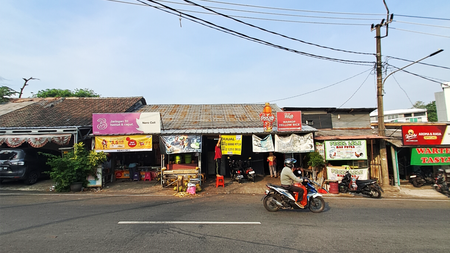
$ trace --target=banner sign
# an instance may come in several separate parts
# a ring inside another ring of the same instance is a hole
[[[444,148],[434,147],[432,148],[412,148],[411,159],[410,165],[414,165],[424,166],[445,165],[450,165],[450,148]]]
[[[96,152],[104,151],[105,152],[123,152],[146,151],[152,151],[152,135],[128,135],[126,136],[95,136],[95,146],[94,148]]]
[[[94,135],[106,135],[129,134],[145,134],[154,133],[156,134],[161,133],[161,127],[160,112],[144,112],[142,113],[110,113],[100,114],[94,113],[92,117],[92,126]]]
[[[309,134],[302,135],[292,134],[288,136],[283,136],[275,135],[275,152],[284,153],[302,153],[313,152],[314,150],[313,134],[309,132]]]
[[[435,145],[433,146],[442,145],[450,145],[450,125],[413,125],[407,125],[402,127],[403,145]]]
[[[367,151],[366,140],[334,140],[332,141],[325,141],[325,159],[328,160],[367,160]]]
[[[336,180],[341,181],[347,171],[349,171],[352,176],[352,178],[355,178],[359,180],[368,180],[368,168],[356,169],[350,169],[335,167],[327,167],[327,179],[330,180]]]
[[[165,154],[170,154],[185,153],[196,152],[200,153],[202,149],[201,147],[202,143],[200,135],[171,135],[169,136],[161,136],[161,148],[165,149]]]
[[[223,155],[241,155],[242,145],[242,135],[221,135],[221,151]]]
[[[302,129],[301,112],[302,111],[285,111],[283,112],[277,112],[277,130],[280,131],[293,131],[300,130]]]
[[[261,138],[255,135],[252,135],[253,151],[254,152],[258,153],[263,152],[272,152],[274,151],[274,147],[273,140],[271,135],[269,135],[265,136],[267,137]]]
[[[324,159],[325,161],[325,150],[324,143],[322,142],[315,142],[315,148],[316,152],[318,152]]]

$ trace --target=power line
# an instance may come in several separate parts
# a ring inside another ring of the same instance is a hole
[[[332,84],[321,88],[316,89],[311,91],[296,95],[284,98],[272,100],[267,102],[274,102],[279,101],[286,100],[302,96],[313,93],[318,91],[323,90],[336,85],[342,83],[358,76],[368,71],[370,71],[374,69],[372,68],[369,69],[355,75],[345,79]]]
[[[449,21],[450,21],[450,19],[448,18],[432,17],[416,16],[408,15],[396,14],[394,15],[404,17],[411,18],[428,19],[438,20]]]
[[[427,35],[435,36],[439,37],[450,38],[450,36],[439,35],[435,34],[420,32],[414,31],[403,29],[395,28],[391,26],[390,28],[402,31],[410,32],[415,33]]]
[[[432,64],[430,64],[422,62],[417,62],[417,64],[418,64],[434,67],[441,68],[445,69],[450,70],[450,67],[441,66]],[[401,58],[390,56],[386,56],[386,58],[397,59],[395,60],[400,60],[408,62],[414,62],[413,60],[409,60]]]
[[[361,84],[349,98],[342,104],[336,109],[338,109],[345,105],[360,89],[364,84],[368,78],[372,73],[372,71],[371,71],[364,80]]]
[[[224,14],[220,13],[201,5],[195,3],[188,0],[183,0],[186,2],[214,13],[218,15],[222,16],[226,18],[231,19],[237,22],[269,33],[276,35],[299,42],[310,45],[326,49],[342,52],[357,54],[370,55],[376,55],[373,53],[367,53],[345,50],[329,47],[305,41],[288,36],[275,32],[266,29],[240,20],[234,18]]]
[[[395,77],[395,75],[392,75],[392,76],[397,84],[400,88],[405,94],[408,99],[410,102],[413,107],[414,105],[410,98],[405,89],[403,89],[403,88],[399,83]]]
[[[450,29],[450,27],[448,26],[433,25],[429,24],[424,24],[411,22],[407,22],[395,20],[393,20],[393,22],[398,23],[409,24],[416,25],[425,26],[434,27],[441,28]]]
[[[429,81],[440,84],[443,82],[441,81],[437,81],[436,82],[437,78],[427,77],[414,73],[411,72],[403,69],[404,70],[400,70],[402,71],[409,74],[416,76]],[[386,63],[387,66],[390,66],[397,69],[402,69],[391,64]]]
[[[161,7],[156,6],[145,3],[140,0],[136,0],[149,6],[176,16],[182,16],[187,19],[197,23],[203,25],[207,24],[207,27],[215,27],[216,30],[222,31],[226,31],[226,33],[242,38],[258,43],[287,51],[314,58],[319,59],[326,60],[348,64],[363,65],[373,64],[373,62],[367,61],[361,61],[342,59],[323,56],[309,53],[289,48],[282,46],[263,40],[253,37],[247,35],[215,24],[206,20],[184,13],[178,10],[168,6],[164,5],[153,0],[146,0],[146,1],[163,6]],[[172,12],[178,13],[176,14]]]

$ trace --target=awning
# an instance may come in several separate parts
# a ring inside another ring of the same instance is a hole
[[[59,145],[65,145],[69,144],[72,134],[46,134],[44,135],[0,135],[0,145],[6,143],[10,147],[14,148],[19,146],[26,142],[30,144],[33,148],[38,148],[42,147],[50,141]]]

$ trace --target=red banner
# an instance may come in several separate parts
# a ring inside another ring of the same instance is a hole
[[[407,126],[402,126],[402,133],[403,145],[450,145],[450,128],[445,125],[416,125],[412,126],[411,125]]]
[[[302,129],[301,112],[302,111],[286,111],[284,112],[277,112],[277,127],[278,131],[291,131],[300,130]]]

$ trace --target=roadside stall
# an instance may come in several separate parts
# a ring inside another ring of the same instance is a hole
[[[162,168],[161,173],[161,185],[164,187],[175,186],[180,180],[186,182],[188,181],[195,184],[199,184],[201,181],[201,163],[202,141],[202,135],[167,135],[165,136],[160,136],[161,152],[161,164]]]

